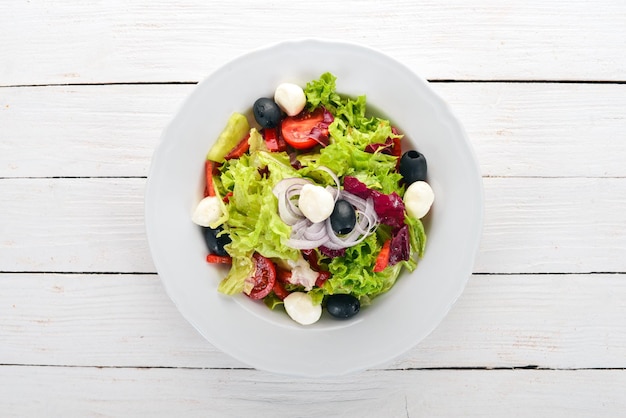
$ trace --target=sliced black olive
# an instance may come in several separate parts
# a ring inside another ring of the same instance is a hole
[[[407,186],[417,181],[426,181],[427,171],[427,163],[424,155],[415,150],[409,150],[404,153],[400,159],[399,170],[401,175],[402,175]]]
[[[356,213],[352,205],[345,200],[339,199],[335,204],[334,209],[330,216],[331,227],[336,234],[346,234],[352,231],[356,223]]]
[[[221,256],[227,256],[229,255],[223,246],[231,242],[230,236],[228,234],[224,234],[217,236],[224,230],[221,226],[215,229],[208,227],[202,227],[204,237],[209,253],[214,254]]]
[[[336,318],[343,319],[349,318],[357,314],[360,309],[360,303],[358,299],[352,295],[348,294],[335,294],[327,297],[326,304],[326,308],[330,315]]]
[[[278,105],[270,98],[258,98],[253,105],[253,112],[256,122],[264,128],[274,128],[279,125],[281,118],[281,111]]]

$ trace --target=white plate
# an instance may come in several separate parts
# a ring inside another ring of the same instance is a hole
[[[437,326],[462,292],[472,270],[482,228],[483,196],[481,178],[475,157],[463,129],[448,107],[419,76],[403,65],[380,52],[353,44],[316,40],[303,40],[282,43],[251,52],[223,66],[198,85],[165,130],[154,155],[148,179],[145,203],[146,226],[152,257],[167,292],[185,318],[209,341],[218,348],[253,367],[279,373],[314,377],[343,374],[384,364],[415,346]],[[203,191],[203,170],[206,153],[233,111],[246,112],[257,98],[271,96],[275,87],[283,81],[303,85],[328,71],[337,76],[337,91],[354,96],[366,94],[369,105],[382,111],[406,136],[412,145],[427,157],[429,181],[435,192],[436,199],[427,222],[428,241],[425,255],[414,273],[402,275],[396,285],[348,322],[325,317],[312,326],[304,327],[292,321],[282,311],[271,311],[262,304],[244,297],[229,297],[218,293],[216,287],[226,271],[205,263],[206,249],[199,228],[190,221],[191,214]]]

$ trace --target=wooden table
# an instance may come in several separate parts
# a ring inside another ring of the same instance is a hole
[[[349,1],[153,1],[52,2],[11,0],[0,3],[0,416],[60,416],[267,417],[334,416],[381,417],[623,416],[626,406],[626,72],[626,1],[583,1]],[[429,80],[463,122],[480,161],[486,196],[485,226],[481,249],[466,290],[446,319],[428,338],[389,367],[331,379],[296,379],[254,370],[212,347],[183,319],[165,293],[149,255],[143,223],[143,193],[151,157],[162,130],[197,82],[225,62],[251,49],[284,39],[319,37],[357,42],[386,52]]]

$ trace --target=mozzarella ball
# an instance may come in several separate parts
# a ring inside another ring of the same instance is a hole
[[[434,193],[429,184],[423,181],[416,181],[409,186],[406,190],[403,198],[405,207],[408,215],[416,219],[420,219],[428,213],[434,201]]]
[[[304,108],[306,103],[306,96],[302,88],[297,85],[289,83],[282,83],[275,89],[274,100],[279,107],[289,116],[294,116],[301,112]]]
[[[207,196],[199,202],[192,216],[192,221],[201,226],[207,227],[219,220],[219,219],[223,214],[221,200],[216,196]]]
[[[287,313],[293,320],[303,325],[309,325],[315,323],[321,318],[322,308],[320,304],[316,305],[313,304],[311,296],[309,294],[302,292],[291,292],[284,300],[284,306]]]
[[[326,220],[331,214],[333,212],[335,203],[333,195],[327,190],[321,186],[310,184],[306,184],[301,188],[298,204],[300,210],[304,216],[314,223],[320,222]]]

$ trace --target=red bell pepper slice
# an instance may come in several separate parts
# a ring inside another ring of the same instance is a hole
[[[261,131],[267,147],[270,152],[279,152],[287,150],[287,144],[282,136],[281,131],[277,128],[266,128]]]
[[[401,138],[393,138],[393,144],[391,150],[391,155],[398,157],[401,157],[402,153],[401,144]],[[400,133],[398,129],[394,127],[392,127],[392,133],[395,135],[400,135]]]
[[[291,271],[278,267],[276,269],[276,277],[277,281],[279,281],[283,283],[288,283],[290,278],[292,274]]]
[[[212,161],[207,159],[205,162],[205,186],[204,197],[211,196],[215,196],[215,193],[213,181],[213,177],[214,171],[216,167],[216,163]]]
[[[389,239],[384,243],[380,252],[377,257],[375,265],[373,271],[376,272],[380,272],[384,270],[389,264],[390,252],[391,239]]]
[[[303,257],[309,264],[312,268],[313,270],[318,271],[320,270],[320,267],[318,263],[318,259],[316,251],[313,249],[307,249],[305,250],[301,250]]]
[[[331,273],[328,271],[319,271],[318,276],[316,280],[315,285],[318,287],[322,287],[323,284],[331,277]]]
[[[241,157],[244,153],[248,151],[249,147],[249,141],[248,143],[249,135],[248,133],[223,159],[228,160]]]
[[[230,191],[222,198],[222,201],[225,203],[229,203],[230,199],[233,195],[233,193],[234,192]]]
[[[226,256],[221,256],[214,254],[208,254],[206,258],[207,263],[218,264],[232,264],[232,257]]]
[[[290,292],[286,290],[283,284],[280,280],[276,280],[274,284],[272,289],[275,294],[280,300],[284,300],[289,294]]]

